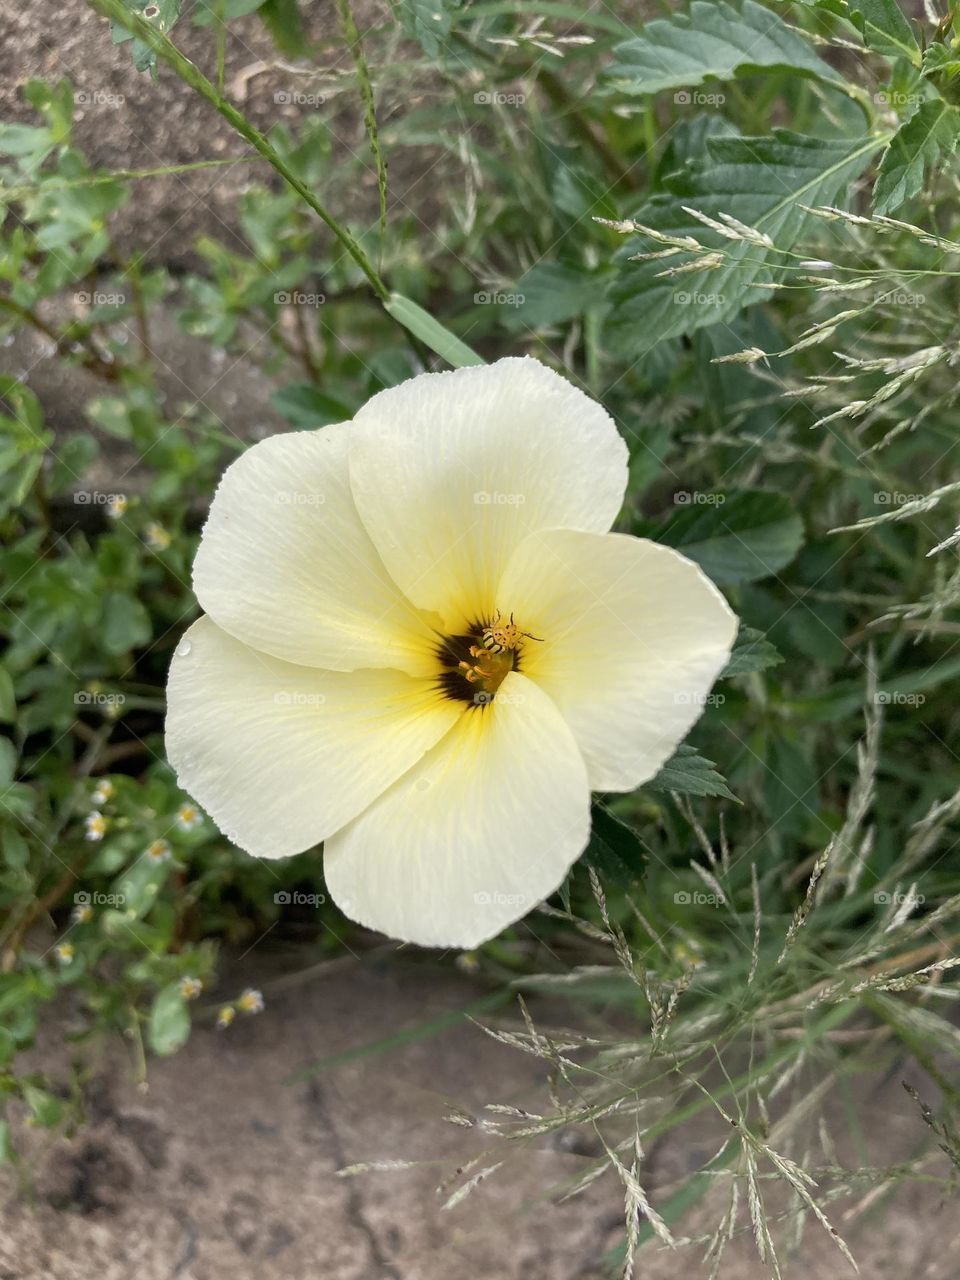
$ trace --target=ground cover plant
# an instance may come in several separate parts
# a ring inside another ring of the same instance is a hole
[[[60,78],[23,85],[31,121],[0,124],[0,329],[9,343],[30,332],[46,360],[87,374],[80,430],[50,416],[35,368],[13,368],[0,380],[0,722],[0,1089],[9,1106],[0,1151],[16,1163],[19,1118],[61,1133],[84,1123],[83,1076],[53,1076],[22,1056],[67,1005],[78,1043],[123,1035],[135,1074],[185,1045],[193,1018],[269,1017],[269,994],[225,985],[220,957],[264,935],[297,939],[305,969],[320,957],[384,944],[339,914],[314,851],[266,863],[238,851],[178,783],[163,748],[164,687],[172,655],[199,611],[190,577],[202,522],[222,471],[253,442],[199,398],[165,396],[158,317],[170,314],[189,341],[273,383],[270,427],[322,431],[416,374],[532,354],[605,407],[629,449],[629,492],[615,528],[682,552],[721,589],[740,621],[734,648],[690,735],[651,780],[632,793],[595,795],[591,842],[557,895],[477,950],[445,956],[505,1003],[487,1030],[544,1061],[550,1086],[537,1116],[491,1097],[492,1111],[450,1117],[485,1134],[486,1152],[446,1190],[455,1203],[545,1133],[575,1128],[600,1143],[568,1194],[603,1177],[620,1181],[627,1208],[623,1248],[604,1264],[630,1275],[648,1247],[682,1247],[683,1266],[722,1275],[726,1245],[746,1232],[773,1276],[806,1230],[825,1230],[847,1267],[838,1209],[915,1182],[948,1195],[960,1164],[956,1119],[960,794],[954,689],[960,672],[956,449],[960,57],[953,9],[860,0],[700,0],[648,9],[406,0],[368,12],[337,0],[321,39],[295,2],[90,0],[116,59],[134,59],[141,98],[172,82],[191,112],[226,121],[253,164],[230,226],[191,245],[189,270],[170,270],[149,227],[133,249],[113,236],[118,216],[172,166],[162,156],[135,170],[98,169],[73,139],[78,106],[117,112],[108,88]],[[917,1135],[912,1154],[892,1167],[839,1155],[824,1115],[859,1082],[908,1065],[924,1082],[902,1098]],[[643,1185],[644,1152],[704,1115],[716,1121],[712,1159],[653,1197]],[[276,118],[264,129],[250,121],[235,75],[251,58],[237,31],[252,20],[270,37]],[[570,1026],[540,1025],[535,996],[569,996]],[[211,154],[191,162],[215,175],[231,162]]]

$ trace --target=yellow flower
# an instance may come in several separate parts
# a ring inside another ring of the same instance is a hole
[[[218,1012],[216,1024],[219,1029],[225,1029],[230,1026],[235,1019],[236,1012],[232,1005],[226,1005],[221,1007]]]
[[[350,423],[274,436],[254,446],[228,468],[214,499],[194,567],[194,589],[207,614],[190,628],[173,657],[168,690],[167,749],[181,785],[237,845],[260,857],[285,857],[325,841],[325,879],[345,914],[386,934],[427,945],[475,948],[555,891],[590,838],[590,791],[627,792],[653,777],[695,722],[731,648],[737,619],[697,566],[663,545],[609,531],[624,498],[628,449],[602,407],[534,359],[506,359],[489,366],[419,376],[372,398]]]

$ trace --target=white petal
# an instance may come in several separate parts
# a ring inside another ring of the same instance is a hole
[[[350,452],[351,483],[360,514],[393,578],[416,605],[442,613],[450,632],[497,608],[496,586],[513,550],[525,535],[540,528],[563,527],[602,532],[609,530],[622,502],[627,476],[627,449],[613,422],[601,406],[534,358],[507,358],[488,366],[421,375],[373,397],[357,414]]]
[[[242,645],[205,617],[189,628],[172,661],[167,690],[166,748],[181,787],[207,811],[226,836],[249,853],[266,858],[286,856],[310,848],[357,815],[438,741],[464,711],[438,695],[427,682],[390,669],[342,673],[292,665]]]
[[[514,611],[518,625],[544,640],[525,642],[520,661],[523,672],[547,691],[566,719],[587,762],[592,790],[628,791],[652,777],[678,746],[703,710],[706,697],[727,660],[737,631],[737,620],[718,590],[694,563],[664,545],[620,534],[599,535],[556,530],[531,535],[515,554],[501,584],[502,608]]]
[[[194,588],[200,604],[223,629],[252,647],[293,662],[339,670],[392,666],[420,675],[435,669],[433,650],[436,638],[390,579],[356,511],[350,490],[346,460],[350,423],[315,430],[276,435],[251,447],[227,469],[216,492],[194,565]]]
[[[583,760],[563,719],[543,692],[518,673],[509,674],[494,704],[467,711],[445,738],[373,805],[325,844],[325,881],[336,902],[349,917],[396,938],[429,946],[474,947],[525,914],[556,889],[588,841],[590,796]]]

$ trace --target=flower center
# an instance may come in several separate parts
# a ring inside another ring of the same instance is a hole
[[[498,610],[490,621],[478,622],[472,631],[466,634],[446,637],[438,650],[441,667],[440,686],[448,697],[483,707],[492,702],[500,686],[510,671],[519,669],[524,641],[542,639],[522,630],[512,614],[506,620]]]

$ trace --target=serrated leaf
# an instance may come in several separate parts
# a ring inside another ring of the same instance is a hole
[[[803,522],[784,495],[760,490],[742,490],[722,497],[726,500],[707,506],[681,508],[657,533],[658,540],[677,549],[700,565],[708,576],[722,586],[758,580],[777,572],[793,559],[803,542]]]
[[[721,774],[717,771],[714,763],[699,755],[695,748],[685,744],[679,747],[673,756],[647,785],[653,789],[705,797],[715,796],[736,800]]]
[[[759,672],[780,664],[785,660],[772,643],[768,641],[762,632],[752,628],[741,626],[727,665],[721,673],[720,678],[726,678]]]
[[[591,837],[584,856],[604,878],[621,883],[626,883],[640,876],[646,857],[645,848],[638,833],[596,801],[591,810]]]
[[[873,195],[873,211],[878,214],[890,214],[906,201],[922,191],[926,173],[956,151],[960,140],[960,110],[938,98],[924,103],[901,127],[892,140],[882,160]]]
[[[816,55],[808,41],[763,5],[746,0],[738,7],[723,0],[693,0],[688,12],[647,23],[639,35],[616,46],[612,54],[616,60],[607,74],[618,90],[635,94],[655,93],[666,88],[692,88],[708,79],[729,80],[742,73],[775,68],[844,84],[841,75]]]
[[[636,221],[668,236],[691,236],[710,250],[723,249],[723,262],[715,267],[666,277],[663,271],[692,263],[696,255],[682,250],[671,257],[642,262],[630,261],[637,254],[662,247],[645,236],[632,237],[616,257],[619,268],[608,294],[612,306],[605,333],[618,353],[638,356],[666,339],[730,319],[745,306],[770,296],[768,283],[780,280],[782,257],[756,243],[725,238],[685,210],[693,209],[717,220],[724,213],[768,236],[779,250],[790,249],[814,219],[807,208],[841,203],[873,153],[884,145],[885,138],[820,139],[779,130],[766,137],[709,137],[704,156],[664,180],[664,190],[651,197],[635,216]]]
[[[915,66],[920,66],[921,58],[918,43],[909,22],[895,0],[847,0],[846,9],[850,19],[860,32],[868,48],[889,57],[905,57]]]
[[[511,310],[505,311],[504,322],[506,328],[519,330],[563,323],[591,308],[602,294],[602,286],[596,273],[557,262],[541,262],[533,266],[517,283],[514,297],[523,299]]]
[[[923,53],[922,68],[923,74],[931,78],[938,74],[944,75],[949,79],[960,74],[960,60],[955,52],[942,42],[934,42],[927,46]]]

